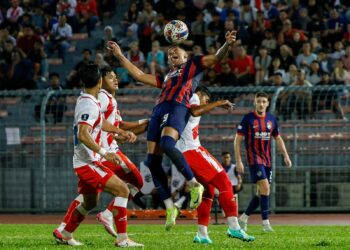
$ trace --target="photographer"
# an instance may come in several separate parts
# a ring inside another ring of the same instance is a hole
[[[54,24],[51,29],[50,34],[49,40],[45,43],[45,50],[48,56],[50,57],[54,51],[58,50],[59,59],[60,57],[64,63],[66,51],[70,46],[70,45],[69,41],[72,36],[72,30],[71,26],[67,23],[67,19],[65,15],[60,15],[58,23]]]

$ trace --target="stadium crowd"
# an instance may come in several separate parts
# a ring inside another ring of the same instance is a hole
[[[207,0],[179,0],[167,1],[139,0],[131,2],[122,22],[122,31],[114,35],[115,26],[104,26],[104,35],[93,50],[84,49],[82,61],[77,64],[62,84],[65,88],[80,88],[80,83],[77,74],[81,66],[93,60],[102,67],[108,65],[115,68],[120,77],[121,87],[137,87],[141,84],[134,81],[123,68],[119,67],[118,61],[105,50],[105,42],[109,40],[117,41],[125,53],[127,58],[144,71],[164,75],[168,70],[166,51],[169,44],[165,41],[163,34],[164,25],[170,20],[175,19],[184,21],[190,29],[190,35],[183,45],[190,55],[212,54],[224,43],[226,30],[238,30],[238,39],[226,60],[205,71],[203,82],[211,86],[291,86],[350,85],[350,2],[345,0],[326,0],[322,1],[310,0],[221,0],[217,1]],[[55,57],[54,52],[64,61],[70,46],[72,34],[86,30],[89,36],[99,20],[103,24],[104,17],[112,15],[119,2],[114,0],[105,1],[85,0],[7,0],[0,10],[0,89],[37,89],[37,81],[46,81],[51,71],[47,58]],[[313,94],[309,92],[303,107],[304,113],[313,114]],[[339,118],[345,118],[338,102],[333,100],[330,105]],[[291,95],[285,95],[279,102],[293,102]],[[332,93],[332,99],[338,100],[342,92]],[[285,110],[280,112],[289,113]]]

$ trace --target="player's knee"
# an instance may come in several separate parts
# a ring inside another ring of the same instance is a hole
[[[161,138],[160,145],[161,149],[167,154],[171,153],[175,149],[176,141],[175,139],[169,136],[164,136]]]
[[[89,213],[89,211],[90,211],[96,207],[97,205],[97,200],[87,200],[89,201],[85,201],[79,206],[77,206],[77,210],[83,214],[85,215]]]

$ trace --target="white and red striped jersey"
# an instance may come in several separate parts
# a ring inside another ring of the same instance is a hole
[[[100,144],[101,133],[102,129],[102,117],[100,109],[100,104],[98,100],[93,96],[84,92],[77,100],[75,109],[74,122],[74,134],[75,138],[74,143],[74,150],[73,163],[74,169],[100,160],[100,155],[94,152],[87,147],[78,140],[79,126],[81,124],[86,124],[92,127],[91,136],[97,144]]]
[[[190,116],[189,120],[184,130],[181,135],[181,137],[178,141],[176,145],[177,148],[182,152],[189,151],[187,150],[197,149],[201,144],[200,145],[199,134],[199,125],[201,117],[196,117]],[[191,98],[190,101],[190,106],[199,106],[200,104],[200,100],[198,95],[194,93]]]
[[[116,99],[108,92],[106,91],[107,90],[101,89],[98,95],[98,98],[101,104],[101,111],[103,118],[112,124],[117,127],[119,127],[119,125],[122,120]],[[109,133],[104,131],[102,131],[101,139],[102,145],[102,147],[106,149],[107,151],[111,151],[116,152],[118,149],[118,145],[116,141],[115,141],[113,137],[113,133]]]

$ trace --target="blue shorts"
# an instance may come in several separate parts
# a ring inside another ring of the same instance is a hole
[[[272,177],[271,173],[272,173],[271,167],[267,167],[263,165],[250,165],[249,168],[251,179],[253,183],[257,183],[260,179],[261,180],[267,179],[269,183],[271,183]]]
[[[177,130],[180,136],[181,135],[187,123],[190,116],[190,110],[185,106],[174,101],[170,101],[161,103],[154,107],[152,114],[151,119],[149,123],[147,134],[147,141],[160,142],[161,134],[163,127],[171,127]]]

